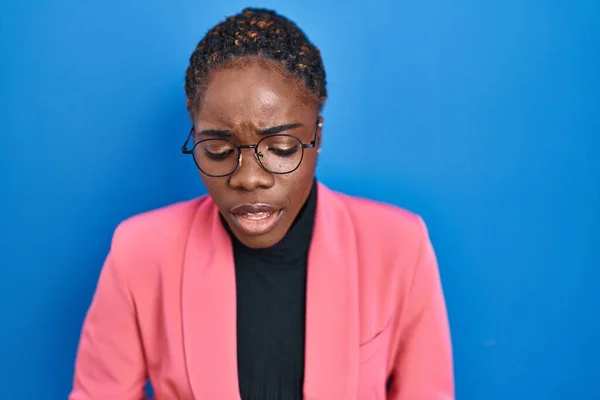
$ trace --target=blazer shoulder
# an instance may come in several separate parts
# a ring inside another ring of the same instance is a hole
[[[356,196],[339,193],[337,194],[344,204],[350,215],[357,230],[376,231],[383,235],[378,236],[386,236],[385,233],[389,233],[392,237],[399,237],[408,238],[410,237],[422,239],[422,234],[427,234],[427,230],[424,220],[421,215],[402,207],[388,203]]]
[[[359,254],[365,254],[367,258],[373,262],[383,265],[412,265],[418,260],[420,252],[423,248],[430,241],[429,232],[425,222],[421,215],[407,209],[389,203],[341,193],[334,193],[349,216],[356,239]]]
[[[207,195],[190,200],[182,201],[134,215],[120,222],[114,230],[111,242],[111,254],[118,259],[124,257],[130,259],[132,255],[141,253],[148,256],[171,249],[186,238],[196,212],[201,204],[207,200]]]

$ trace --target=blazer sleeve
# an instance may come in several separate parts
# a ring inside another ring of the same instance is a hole
[[[143,400],[146,375],[145,361],[136,319],[135,306],[112,248],[104,263],[91,304],[84,321],[75,363],[73,387],[68,400]]]
[[[455,398],[454,387],[452,346],[446,307],[436,257],[424,222],[420,217],[421,241],[410,287],[397,316],[396,352],[392,368],[391,383],[388,393],[388,400],[450,400]]]

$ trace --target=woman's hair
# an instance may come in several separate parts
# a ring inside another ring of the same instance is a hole
[[[252,8],[245,8],[241,13],[231,16],[212,28],[198,44],[190,59],[190,63],[186,72],[185,87],[189,110],[196,110],[200,105],[202,95],[207,86],[210,72],[252,59],[267,61],[287,77],[303,84],[316,104],[322,109],[327,97],[325,70],[319,49],[309,41],[305,34],[295,23],[271,10]]]

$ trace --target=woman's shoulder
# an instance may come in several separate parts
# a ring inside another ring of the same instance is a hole
[[[111,246],[111,252],[117,252],[126,251],[130,253],[139,250],[149,255],[162,249],[169,249],[181,242],[189,230],[195,214],[200,206],[208,200],[208,196],[202,196],[194,199],[177,202],[133,215],[121,221],[116,227],[113,234]]]
[[[393,259],[412,260],[417,260],[420,251],[430,242],[428,227],[421,215],[400,206],[364,197],[339,192],[329,191],[332,203],[337,203],[336,208],[344,211],[347,216],[346,220],[350,222],[350,226],[354,236],[358,252],[367,256],[370,266],[377,265],[387,266],[395,264],[389,261]],[[382,278],[390,271],[382,270]]]
[[[352,195],[338,191],[328,190],[332,195],[339,200],[350,216],[354,226],[359,231],[375,231],[381,233],[387,232],[396,237],[401,236],[410,236],[408,237],[422,236],[425,225],[424,221],[420,214],[397,205],[379,200],[371,199],[356,195]]]

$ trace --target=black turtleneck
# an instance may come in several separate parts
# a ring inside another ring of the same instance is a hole
[[[305,306],[307,259],[314,223],[316,208],[317,187],[314,183],[308,198],[292,226],[282,240],[274,246],[264,249],[252,249],[245,246],[232,235],[235,266],[237,298],[237,348],[239,385],[242,400],[301,400],[304,373],[305,325]]]

